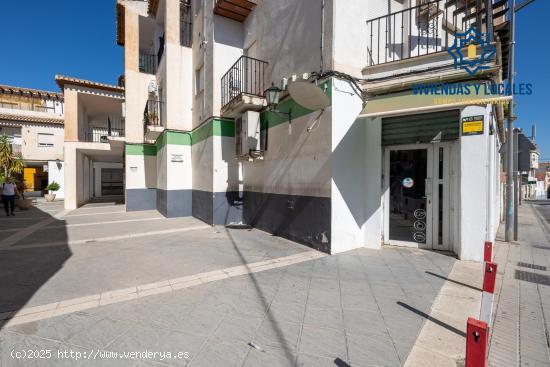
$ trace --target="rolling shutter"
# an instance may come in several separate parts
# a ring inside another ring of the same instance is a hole
[[[422,143],[429,143],[441,133],[441,137],[440,141],[448,141],[458,139],[459,135],[459,109],[439,112],[392,117],[382,119],[382,145],[392,145]]]

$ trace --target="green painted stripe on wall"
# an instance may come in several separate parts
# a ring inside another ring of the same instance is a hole
[[[157,151],[167,144],[182,145],[194,145],[212,136],[231,137],[235,137],[235,125],[233,119],[214,118],[207,121],[193,130],[188,132],[180,131],[165,130],[157,139],[154,146]],[[289,98],[280,103],[277,108],[280,112],[287,112],[292,110],[292,118],[294,119],[302,117],[314,112],[298,104],[293,100]],[[280,124],[288,122],[288,120],[285,116],[269,111],[260,112],[261,129],[271,128]],[[332,103],[332,78],[320,84],[321,89],[326,86],[326,93],[329,98],[330,106]]]
[[[203,124],[197,128],[192,132],[192,144],[198,143],[206,139],[211,136],[234,137],[234,121],[226,119],[212,119]]]
[[[133,155],[152,156],[156,156],[157,150],[156,146],[151,144],[132,144],[126,143],[125,146],[125,154],[128,155]]]
[[[230,137],[234,137],[235,135],[235,128],[234,121],[232,120],[219,120],[217,119],[213,121],[213,135],[215,136]]]
[[[158,151],[163,147],[168,144],[173,145],[191,145],[191,133],[189,132],[166,130],[156,139],[155,145]]]

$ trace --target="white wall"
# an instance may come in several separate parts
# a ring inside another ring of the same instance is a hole
[[[63,160],[64,129],[62,125],[34,124],[29,124],[21,127],[22,145],[22,154],[25,160],[40,161],[54,160],[58,159]],[[54,146],[50,147],[40,147],[38,144],[38,133],[50,134],[54,134]]]
[[[460,237],[458,245],[455,250],[461,260],[483,261],[483,245],[488,236],[489,229],[487,215],[489,208],[489,175],[488,136],[490,115],[488,108],[481,106],[467,106],[461,112],[461,119],[468,116],[483,115],[485,120],[484,135],[462,136],[460,143],[460,211],[459,217],[460,223]]]
[[[337,79],[333,79],[332,104],[332,146],[331,169],[332,174],[331,203],[331,252],[336,253],[367,245],[373,248],[380,248],[380,186],[381,158],[380,133],[370,119],[357,119],[363,107],[361,98],[355,94],[348,83]]]
[[[125,185],[127,189],[156,188],[157,182],[157,156],[125,154],[126,164],[126,169],[125,176],[126,180]]]
[[[56,192],[56,198],[60,199],[64,199],[64,179],[65,181],[64,174],[64,162],[60,160],[59,164],[55,161],[48,161],[48,185],[55,181],[60,185],[60,189]]]

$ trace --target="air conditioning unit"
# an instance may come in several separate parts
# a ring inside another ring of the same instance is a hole
[[[262,157],[261,142],[261,136],[260,113],[253,111],[248,111],[236,118],[235,123],[236,154],[237,158],[248,159],[256,159]]]
[[[151,94],[156,94],[158,91],[158,86],[155,80],[151,80],[148,86],[148,92]]]

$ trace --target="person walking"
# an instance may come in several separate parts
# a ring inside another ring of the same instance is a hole
[[[2,195],[1,193],[2,200],[7,217],[10,215],[15,216],[14,212],[15,208],[15,199],[17,192],[17,188],[14,180],[10,178],[6,178],[6,179],[2,186]]]

